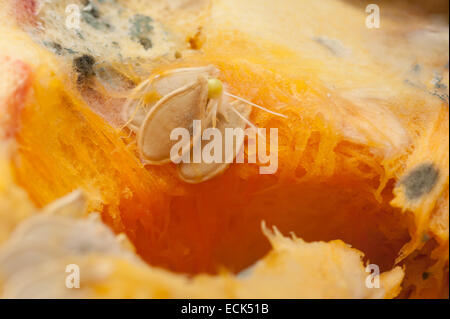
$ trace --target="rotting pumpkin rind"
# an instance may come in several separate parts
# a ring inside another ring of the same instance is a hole
[[[275,182],[298,184],[305,181],[332,180],[341,188],[339,172],[354,172],[354,176],[362,176],[362,182],[353,184],[363,192],[374,193],[378,201],[389,202],[406,211],[401,215],[401,223],[385,230],[391,240],[401,233],[400,227],[409,227],[412,240],[404,250],[406,254],[419,247],[424,234],[416,230],[429,230],[436,241],[433,254],[427,253],[428,260],[443,273],[449,258],[444,249],[448,246],[448,230],[445,226],[448,211],[448,152],[448,133],[448,106],[424,92],[400,86],[398,78],[383,79],[400,91],[400,97],[391,97],[389,106],[380,102],[380,115],[372,114],[370,108],[361,108],[353,92],[344,96],[328,88],[313,73],[325,74],[316,61],[303,60],[309,72],[302,74],[303,69],[294,63],[302,58],[293,50],[286,50],[286,46],[276,46],[264,39],[253,40],[254,35],[227,32],[219,28],[216,34],[211,35],[204,49],[207,63],[213,63],[224,72],[222,79],[239,94],[257,103],[286,110],[290,120],[281,120],[259,112],[251,118],[260,127],[280,126],[280,169],[276,177],[258,180],[264,188],[258,188],[253,181],[256,168],[251,166],[234,167],[217,181],[203,187],[191,188],[179,183],[171,168],[151,168],[149,173],[141,169],[131,153],[119,141],[119,136],[94,115],[80,107],[81,102],[70,103],[71,95],[55,77],[50,87],[45,83],[50,77],[43,72],[43,80],[35,85],[35,89],[50,88],[49,92],[71,107],[61,110],[58,104],[48,104],[48,97],[40,94],[34,102],[29,104],[23,118],[25,126],[19,137],[21,162],[15,169],[19,180],[40,206],[76,187],[86,187],[93,196],[94,207],[103,210],[104,219],[118,230],[125,229],[143,255],[149,255],[151,260],[159,260],[158,264],[177,270],[198,271],[193,265],[205,264],[203,270],[213,271],[215,265],[207,264],[211,258],[227,262],[226,253],[213,257],[208,226],[216,234],[220,231],[223,236],[222,241],[232,242],[227,232],[240,234],[238,225],[232,223],[236,216],[220,210],[221,219],[229,221],[232,232],[216,222],[211,215],[212,205],[193,193],[199,190],[205,192],[220,182],[232,185],[236,177],[248,182],[247,193],[269,189]],[[411,201],[403,197],[402,182],[394,189],[395,199],[390,196],[390,183],[402,180],[430,157],[440,173],[438,181],[431,193],[420,200]],[[49,123],[65,121],[72,124],[79,120],[86,121],[74,127],[52,128],[45,135],[38,130]],[[357,11],[336,3],[336,17],[346,12],[350,23],[363,16]],[[398,128],[398,122],[407,130],[406,135],[393,129],[373,129],[384,124],[378,119],[386,119],[392,128]],[[181,217],[175,212],[182,209],[186,219],[193,218],[192,224],[174,226],[173,221]],[[346,140],[341,133],[353,133],[350,123],[360,129],[357,142]],[[185,269],[178,265],[177,256],[188,249],[191,255],[185,261]],[[171,214],[172,221],[151,212],[148,206]],[[422,275],[419,270],[417,276],[411,279],[411,286],[420,287],[423,282]],[[374,67],[366,72],[374,76],[367,79],[372,84],[381,78]],[[172,244],[173,254],[154,243],[162,240]],[[204,225],[201,232],[195,235],[187,234],[185,229],[197,226]],[[328,68],[331,77],[338,69],[334,58],[330,58]],[[186,197],[194,200],[177,201],[167,194]],[[67,137],[66,144],[61,144],[56,137],[60,134]],[[407,270],[417,262],[413,258],[407,261]],[[111,154],[120,154],[112,163],[108,163]],[[48,177],[58,182],[51,185],[44,181]],[[234,205],[240,208],[245,205],[235,199]],[[220,43],[227,43],[229,51],[224,51]],[[269,10],[270,4],[265,8],[258,3],[259,10]],[[241,59],[246,51],[251,61]],[[37,182],[35,186],[27,182],[30,177]],[[405,135],[409,137],[406,144],[400,143]],[[262,246],[256,249],[260,255],[265,251]],[[273,11],[276,18],[277,12],[286,8],[280,7]],[[63,162],[54,166],[54,157]],[[244,258],[237,251],[234,259]],[[397,240],[404,243],[408,242],[408,237]],[[429,279],[433,279],[439,273],[434,271]],[[79,150],[75,150],[69,145],[79,145]],[[141,246],[150,243],[149,251]],[[249,1],[246,5],[253,6],[255,2]],[[171,210],[165,210],[164,206],[171,206]],[[362,124],[368,124],[368,129],[363,128]],[[99,144],[105,151],[98,151]],[[99,165],[107,166],[99,171]],[[380,211],[380,219],[386,218]],[[168,231],[174,239],[165,235]],[[361,243],[354,239],[355,246]],[[154,198],[147,198],[150,192]],[[353,76],[365,76],[358,73]]]

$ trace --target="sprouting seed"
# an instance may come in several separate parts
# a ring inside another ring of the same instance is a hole
[[[204,67],[184,68],[172,70],[152,77],[144,81],[133,90],[125,105],[124,115],[125,125],[137,133],[137,145],[142,161],[146,164],[158,165],[167,163],[174,159],[170,157],[170,151],[176,142],[169,139],[174,128],[184,128],[192,131],[192,124],[194,120],[201,120],[201,130],[189,140],[189,144],[181,148],[185,152],[189,151],[201,141],[202,132],[207,128],[217,128],[222,134],[223,139],[225,135],[224,132],[226,128],[239,128],[243,129],[248,125],[259,133],[259,129],[249,121],[252,106],[271,114],[285,118],[285,115],[271,111],[263,107],[225,91],[223,83],[218,79],[219,72],[213,65]],[[210,179],[224,172],[237,155],[236,151],[243,146],[244,138],[236,139],[234,143],[236,147],[231,154],[227,151],[227,156],[233,158],[223,158],[222,163],[178,163],[178,174],[181,179],[189,183],[200,183]],[[179,160],[187,154],[178,154]],[[229,101],[230,97],[235,101]],[[224,157],[226,152],[222,152]]]

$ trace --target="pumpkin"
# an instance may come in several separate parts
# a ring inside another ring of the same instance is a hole
[[[212,65],[220,71],[218,77],[229,93],[270,111],[253,108],[249,120],[256,128],[278,128],[278,169],[274,174],[260,175],[261,163],[234,163],[221,174],[201,183],[191,184],[179,178],[176,164],[146,165],[140,160],[135,133],[122,127],[119,118],[126,95],[113,96],[111,87],[95,95],[80,83],[93,75],[71,62],[77,55],[57,55],[38,45],[43,38],[25,35],[29,27],[10,22],[1,27],[9,31],[0,41],[6,55],[17,56],[31,67],[33,76],[15,137],[17,148],[11,159],[14,182],[26,191],[34,205],[42,207],[78,188],[86,192],[88,211],[99,211],[103,222],[116,232],[126,234],[140,256],[149,264],[177,273],[215,275],[222,269],[238,274],[265,256],[270,259],[271,244],[261,230],[262,221],[286,234],[291,232],[306,242],[327,242],[339,239],[364,253],[364,263],[376,264],[384,272],[397,272],[399,264],[405,271],[400,297],[448,297],[448,186],[449,182],[448,43],[448,24],[436,22],[412,3],[382,4],[381,29],[367,29],[365,8],[350,1],[315,1],[217,0],[202,6],[196,3],[192,10],[175,7],[173,19],[161,9],[159,16],[177,37],[159,59],[152,53],[133,69],[113,56],[101,57],[121,78],[120,87],[126,91],[126,82],[136,86],[150,76],[182,68]],[[139,0],[124,5],[130,10],[154,16]],[[339,250],[332,241],[325,249]],[[182,53],[174,58],[173,47]],[[93,78],[101,78],[97,69]],[[333,261],[321,261],[331,267]],[[244,157],[250,156],[246,145]]]

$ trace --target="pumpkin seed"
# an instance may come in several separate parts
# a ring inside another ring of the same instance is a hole
[[[253,106],[274,115],[286,118],[287,116],[267,109],[226,91],[221,81],[217,79],[219,72],[213,65],[203,67],[182,68],[169,71],[147,80],[137,86],[133,93],[132,99],[128,101],[125,107],[129,119],[126,125],[132,130],[137,132],[137,142],[142,161],[146,164],[164,164],[172,161],[178,163],[178,174],[181,179],[189,183],[200,183],[210,179],[224,172],[234,160],[238,152],[243,146],[245,135],[232,135],[232,150],[227,150],[227,129],[243,129],[248,125],[260,132],[248,119]],[[202,136],[206,128],[218,130],[209,132],[214,138],[221,138],[222,154],[217,155],[221,160],[212,157],[206,162],[193,161],[194,154],[191,150],[200,149],[202,154],[204,150],[215,151],[213,144],[202,145]],[[170,140],[171,133],[178,128],[183,128],[189,130],[191,138],[183,145],[179,145],[180,142]],[[194,129],[193,124],[195,120],[200,121],[201,130]],[[175,146],[181,151],[175,156],[171,155],[171,150]],[[185,161],[186,157],[190,157],[191,161]],[[230,103],[229,98],[235,100]]]
[[[127,112],[126,117],[127,125],[132,131],[137,132],[142,125],[147,114],[152,108],[161,98],[170,94],[180,88],[196,82],[199,76],[203,76],[209,78],[218,74],[218,70],[212,65],[204,67],[186,68],[181,68],[166,72],[156,77],[144,85],[140,85],[136,90],[135,95],[141,97],[134,103],[129,103],[125,111]]]
[[[225,133],[225,128],[230,128],[235,129],[239,128],[243,130],[247,126],[246,122],[233,111],[233,108],[243,117],[247,119],[250,115],[251,111],[251,107],[249,105],[242,102],[236,103],[232,106],[224,101],[224,106],[217,119],[217,124],[216,128],[220,133],[222,140],[222,161],[219,163],[193,163],[191,153],[191,162],[178,164],[178,174],[181,179],[188,183],[196,184],[209,180],[221,174],[230,166],[237,154],[236,151],[242,148],[244,141],[244,136],[233,137],[234,140],[232,145],[233,147],[231,158],[226,158],[226,155],[231,152],[226,152]],[[196,143],[201,143],[200,138]],[[202,145],[202,151],[205,146],[206,145]]]
[[[163,164],[170,161],[170,151],[172,147],[176,142],[170,140],[171,131],[177,128],[190,128],[194,120],[203,120],[205,116],[208,92],[207,80],[201,76],[195,83],[187,85],[176,90],[162,98],[151,110],[147,115],[142,125],[139,130],[137,139],[138,143],[138,148],[144,161],[150,164]],[[201,137],[201,133],[193,137],[191,143]]]

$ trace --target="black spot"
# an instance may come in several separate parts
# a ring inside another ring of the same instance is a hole
[[[77,51],[75,51],[72,49],[68,48],[64,48],[65,51],[69,54],[74,55],[72,54],[77,54]]]
[[[99,18],[100,17],[100,13],[98,9],[97,8],[93,6],[88,12],[95,18]]]
[[[92,2],[88,1],[86,6],[83,10],[81,14],[82,17],[85,22],[95,29],[103,30],[105,31],[109,31],[113,29],[113,28],[110,23],[107,22],[102,20],[101,17],[100,11]]]
[[[86,76],[94,74],[93,70],[93,66],[95,63],[95,59],[90,55],[85,54],[81,56],[74,59],[74,67],[77,72]]]
[[[76,31],[77,36],[81,39],[84,40],[84,36],[83,35],[80,31]]]
[[[143,37],[145,38],[139,38],[139,43],[143,46],[145,50],[147,50],[151,48],[152,48],[153,45],[151,40],[148,38]]]
[[[442,94],[436,92],[436,91],[434,92],[429,92],[430,95],[438,97],[438,98],[448,105],[449,103],[449,95],[447,94]]]
[[[427,280],[429,278],[430,274],[429,272],[423,272],[422,275],[423,280]]]
[[[90,6],[89,10],[84,9],[84,11],[91,15],[91,16],[95,18],[99,18],[100,17],[100,13],[97,7],[90,1],[84,1],[85,8],[86,7]]]
[[[446,85],[442,83],[443,77],[441,74],[435,74],[433,79],[432,81],[434,85],[435,88],[440,89],[446,89],[447,87]]]
[[[60,44],[55,42],[51,42],[51,46],[54,50],[56,54],[61,55],[63,49],[61,45]]]
[[[401,183],[405,188],[405,193],[408,199],[412,200],[417,199],[428,193],[433,189],[437,182],[439,176],[439,172],[433,164],[422,164],[410,172],[407,176],[402,179]]]
[[[95,60],[93,56],[84,54],[86,55],[81,56],[74,59],[73,64],[74,68],[79,74],[77,81],[79,83],[83,82],[86,79],[96,74],[95,73],[93,69],[95,62]]]
[[[91,13],[87,11],[83,11],[82,13],[82,17],[84,21],[93,27],[93,28],[98,29],[101,27],[101,24]]]

